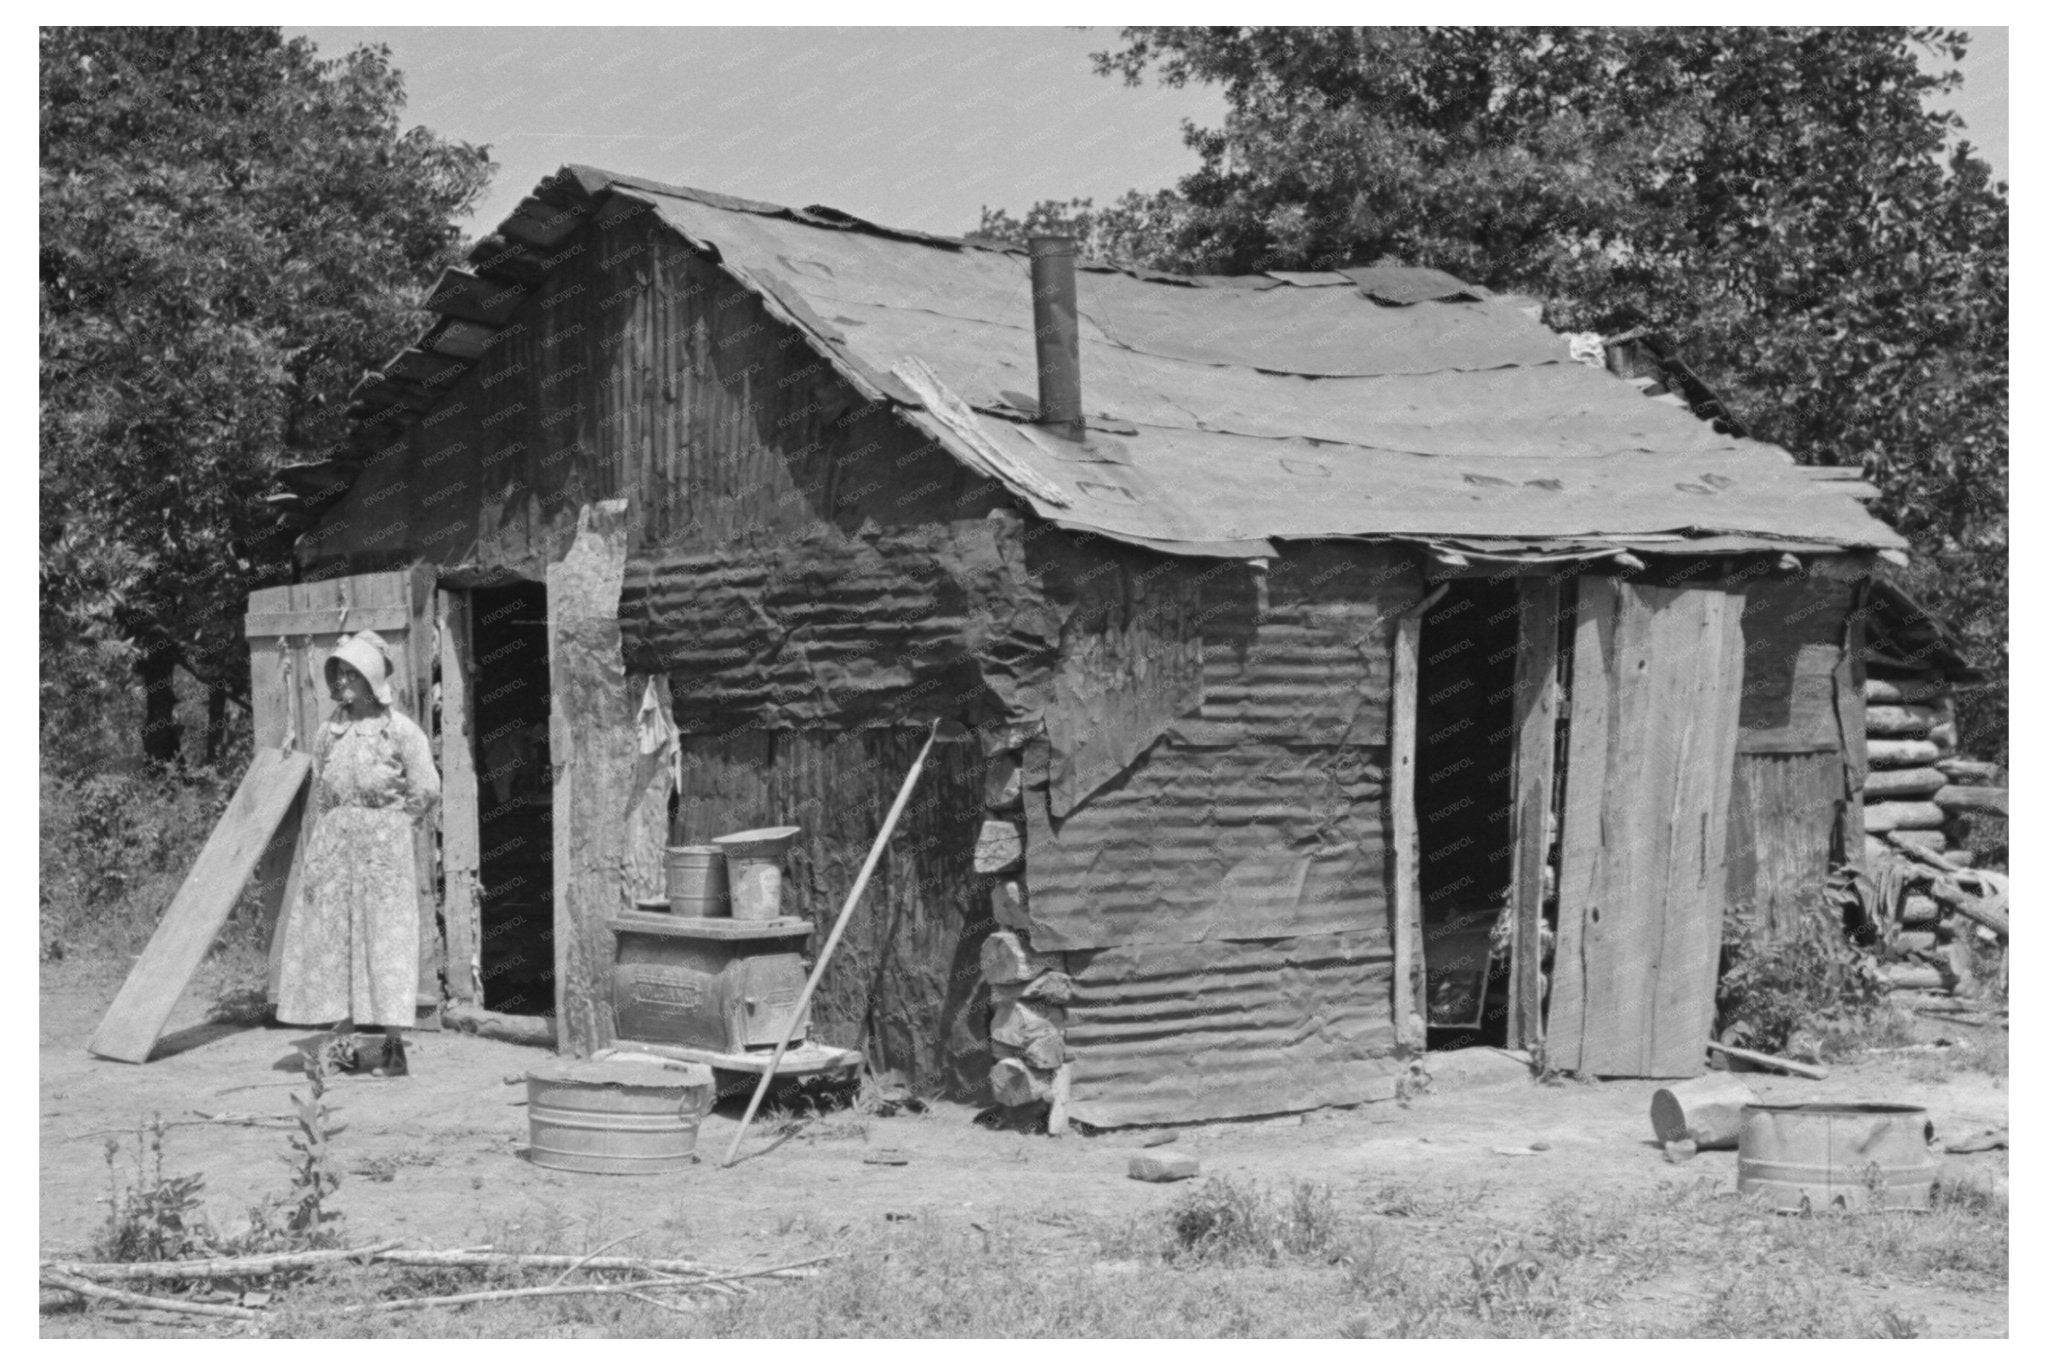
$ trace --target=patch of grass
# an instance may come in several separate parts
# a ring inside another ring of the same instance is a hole
[[[1224,1177],[1212,1177],[1197,1189],[1184,1193],[1168,1212],[1164,1259],[1169,1263],[1188,1261],[1221,1264],[1278,1263],[1284,1260],[1335,1260],[1344,1250],[1345,1229],[1328,1186],[1298,1180],[1278,1195],[1252,1182],[1239,1183]]]

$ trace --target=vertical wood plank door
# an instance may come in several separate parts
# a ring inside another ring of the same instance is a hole
[[[431,570],[422,568],[337,577],[255,591],[249,598],[244,630],[251,653],[251,698],[255,748],[312,752],[317,732],[334,711],[324,677],[325,662],[343,634],[374,629],[392,652],[394,704],[430,735],[434,735],[432,668],[436,646]],[[438,923],[437,866],[434,829],[425,826],[416,833],[421,928],[418,1002],[423,1024],[438,1026],[441,989],[442,941]],[[289,844],[280,839],[257,870],[271,922],[270,997],[275,1000],[278,943],[297,891],[297,872],[307,833],[303,828]]]
[[[1605,1076],[1682,1077],[1701,1073],[1711,1027],[1722,924],[1728,891],[1727,832],[1742,680],[1741,596],[1712,587],[1661,588],[1590,576],[1580,581],[1573,661],[1560,891],[1559,941],[1546,1048],[1547,1061],[1558,1069]]]

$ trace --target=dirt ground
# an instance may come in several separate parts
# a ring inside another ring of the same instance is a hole
[[[345,1128],[335,1138],[349,1241],[404,1237],[435,1247],[544,1242],[572,1251],[658,1224],[709,1263],[735,1265],[789,1254],[826,1236],[844,1241],[907,1218],[1017,1218],[1057,1223],[1078,1209],[1109,1217],[1161,1208],[1178,1190],[1126,1178],[1135,1132],[1052,1138],[976,1127],[969,1109],[944,1105],[925,1115],[830,1123],[780,1140],[757,1128],[739,1165],[716,1166],[740,1114],[737,1101],[724,1102],[699,1132],[700,1165],[662,1180],[572,1174],[536,1167],[525,1159],[524,1086],[505,1083],[547,1054],[529,1048],[446,1032],[419,1036],[413,1078],[399,1082],[339,1078],[328,1096]],[[1672,1166],[1652,1141],[1647,1116],[1654,1082],[1536,1084],[1498,1053],[1432,1057],[1435,1083],[1414,1101],[1183,1129],[1171,1149],[1199,1156],[1205,1172],[1274,1181],[1308,1178],[1339,1188],[1404,1181],[1467,1193],[1488,1218],[1507,1224],[1538,1218],[1553,1197],[1590,1190],[1646,1193],[1706,1181],[1733,1190],[1736,1154],[1718,1151]],[[91,1058],[83,1044],[119,984],[118,978],[61,962],[43,968],[40,1031],[40,1244],[45,1258],[84,1254],[105,1215],[107,1135],[122,1137],[124,1173],[138,1123],[208,1114],[285,1116],[303,1030],[208,1025],[196,991],[179,1008],[156,1060],[138,1067]],[[1760,1074],[1745,1078],[1765,1101],[1879,1100],[1925,1104],[1939,1134],[1956,1136],[2007,1121],[2004,1077],[1928,1064],[1923,1053],[1869,1058],[1818,1082]],[[206,1205],[223,1223],[289,1182],[283,1131],[211,1124],[174,1127],[164,1142],[167,1173],[204,1173]],[[1892,1281],[1868,1292],[1926,1319],[1931,1335],[2001,1335],[2006,1329],[2006,1294],[1965,1296]],[[1947,1173],[2003,1177],[2007,1154],[1944,1157]],[[864,1162],[874,1148],[896,1148],[907,1165]]]

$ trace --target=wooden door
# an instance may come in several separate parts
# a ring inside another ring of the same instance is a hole
[[[1681,1077],[1701,1073],[1711,1026],[1728,877],[1726,833],[1742,683],[1741,595],[1709,586],[1661,588],[1590,576],[1580,581],[1573,655],[1560,886],[1559,938],[1545,1055],[1557,1069],[1609,1076]]]
[[[390,647],[396,668],[392,681],[395,704],[432,736],[435,732],[433,670],[436,647],[431,570],[418,569],[356,575],[260,590],[251,594],[244,628],[251,652],[251,692],[255,747],[312,751],[314,737],[333,709],[324,678],[324,663],[343,634],[374,629]],[[439,1025],[442,942],[437,923],[435,828],[421,827],[415,839],[420,878],[420,935],[419,1006],[424,1024]],[[278,943],[297,891],[297,870],[306,832],[300,830],[290,842],[274,844],[259,871],[268,911],[273,915],[270,993],[275,1000]]]

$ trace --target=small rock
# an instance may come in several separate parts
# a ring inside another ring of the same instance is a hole
[[[1550,1150],[1550,1144],[1544,1141],[1536,1141],[1529,1144],[1530,1150],[1541,1152]]]
[[[1499,1146],[1492,1148],[1493,1154],[1505,1156],[1532,1156],[1537,1154],[1536,1148],[1530,1147]]]
[[[1176,1141],[1179,1135],[1177,1130],[1168,1129],[1144,1135],[1141,1140],[1141,1146],[1149,1148],[1165,1145]]]
[[[1690,1137],[1667,1142],[1663,1146],[1664,1158],[1672,1164],[1681,1164],[1693,1158],[1697,1153],[1697,1145]]]
[[[863,1156],[863,1164],[893,1166],[903,1166],[909,1164],[910,1157],[899,1150],[883,1148],[871,1150]]]
[[[1199,1161],[1191,1154],[1145,1151],[1131,1155],[1128,1173],[1131,1179],[1161,1183],[1191,1178],[1199,1173]]]

